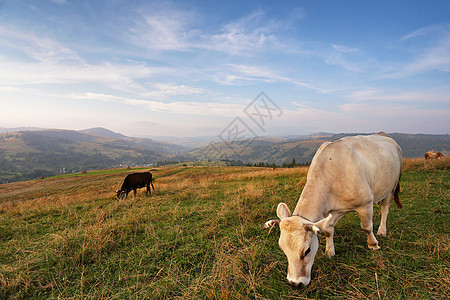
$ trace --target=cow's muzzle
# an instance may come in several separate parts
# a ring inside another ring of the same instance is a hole
[[[291,286],[295,288],[300,288],[302,286],[307,286],[310,282],[310,278],[306,277],[300,277],[299,279],[295,280],[289,279],[288,277],[288,281]]]

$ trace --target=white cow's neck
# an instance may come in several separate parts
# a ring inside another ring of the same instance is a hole
[[[312,222],[316,222],[322,219],[328,215],[329,211],[327,197],[323,189],[317,188],[312,188],[313,185],[309,185],[307,184],[304,189],[296,206],[293,213],[294,216],[300,216],[309,220]]]

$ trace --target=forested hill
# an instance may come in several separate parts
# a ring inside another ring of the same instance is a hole
[[[320,133],[318,134],[300,138],[257,138],[251,141],[232,144],[223,142],[221,143],[212,144],[207,147],[196,149],[189,153],[194,157],[200,157],[203,159],[219,159],[238,160],[247,163],[257,163],[262,162],[279,165],[292,162],[294,158],[297,163],[309,163],[312,159],[316,151],[321,144],[326,141],[334,141],[345,136],[357,135],[356,133],[352,134],[345,133],[335,134]],[[404,158],[424,157],[424,152],[430,150],[441,151],[445,155],[450,152],[450,138],[449,134],[443,135],[413,134],[393,133],[389,135],[395,139],[402,149]]]
[[[402,149],[403,153],[403,156],[408,158],[423,157],[425,151],[431,151],[429,150],[439,151],[445,154],[449,154],[450,150],[450,137],[448,134],[444,135],[415,134],[410,134],[394,133],[389,135],[396,140],[396,141]]]

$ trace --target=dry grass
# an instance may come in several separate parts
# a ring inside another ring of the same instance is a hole
[[[293,289],[285,281],[287,261],[277,244],[278,230],[262,231],[261,224],[275,216],[276,205],[282,201],[294,206],[306,181],[307,168],[284,169],[225,167],[198,167],[158,168],[153,170],[156,191],[148,198],[141,189],[136,199],[130,194],[127,200],[117,201],[114,192],[128,172],[97,174],[0,185],[0,298],[63,298],[112,299],[116,298],[157,299],[389,299],[440,299],[450,292],[449,252],[450,248],[448,225],[449,172],[439,162],[405,161],[400,196],[405,209],[393,208],[388,221],[388,236],[379,240],[382,251],[366,251],[365,237],[359,229],[359,221],[356,215],[348,215],[337,224],[335,240],[337,256],[332,259],[326,258],[322,239],[313,270],[313,280],[307,288]],[[379,222],[379,213],[376,208],[374,226]]]
[[[403,161],[403,171],[416,170],[433,170],[440,169],[440,170],[448,168],[450,164],[450,156],[445,156],[444,158],[438,159],[427,160],[423,158],[411,158],[413,159],[405,158]]]

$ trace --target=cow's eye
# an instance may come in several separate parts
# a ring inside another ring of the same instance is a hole
[[[310,247],[305,251],[304,256],[305,256],[309,254],[311,249],[310,248]]]

